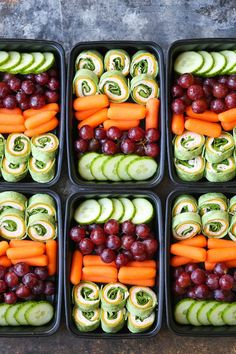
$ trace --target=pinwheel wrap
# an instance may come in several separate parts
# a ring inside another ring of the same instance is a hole
[[[73,80],[73,91],[77,97],[89,96],[94,95],[98,92],[98,78],[95,73],[86,69],[82,69],[78,71],[77,71]]]
[[[27,214],[28,217],[37,214],[41,213],[46,214],[52,216],[56,219],[56,207],[54,199],[50,195],[46,194],[36,194],[31,197],[30,197],[28,201],[28,205],[26,210]]]
[[[205,159],[200,156],[199,156],[187,161],[181,160],[174,158],[174,163],[176,168],[176,172],[178,176],[181,180],[186,181],[194,182],[199,180],[203,178],[205,167]]]
[[[174,155],[177,159],[184,160],[190,160],[202,154],[202,152],[204,145],[205,141],[205,137],[202,135],[189,131],[185,131],[184,133],[180,135],[176,135],[174,139]]]
[[[36,159],[45,163],[49,162],[50,160],[54,159],[57,153],[59,144],[59,141],[56,135],[51,133],[46,133],[48,134],[44,134],[32,137],[31,142],[31,144],[32,156]]]
[[[101,311],[101,326],[103,331],[107,333],[116,333],[122,329],[125,323],[126,317],[126,311],[124,308],[116,312],[111,312],[107,311],[102,308]]]
[[[105,285],[101,290],[101,300],[102,308],[110,312],[115,312],[120,310],[125,307],[126,302],[129,295],[129,292],[126,286],[120,283],[112,283]]]
[[[202,195],[201,195],[198,200],[199,212],[201,216],[208,212],[212,211],[217,210],[227,211],[228,208],[227,199],[225,195],[221,193],[207,193]]]
[[[154,78],[157,76],[158,72],[158,63],[156,57],[152,54],[144,50],[140,50],[133,55],[131,63],[130,72],[131,76],[134,77],[142,74],[146,74],[151,76]]]
[[[29,237],[33,240],[37,241],[41,241],[45,242],[46,241],[51,240],[57,237],[57,232],[55,223],[53,217],[49,215],[45,214],[36,214],[31,216],[30,216],[28,220],[27,233]]]
[[[24,213],[23,211],[17,209],[11,208],[12,209],[7,209],[2,212],[0,216],[0,233],[2,238],[7,239],[21,239],[25,237],[26,235],[26,229]]]
[[[130,332],[135,333],[140,333],[145,331],[149,329],[153,324],[155,320],[155,312],[152,312],[148,317],[144,318],[140,317],[130,313],[128,313],[128,319],[127,326]]]
[[[234,241],[236,241],[236,215],[233,215],[233,217],[231,219],[229,228],[228,233],[229,237]]]
[[[178,240],[189,239],[195,236],[201,232],[201,220],[200,216],[196,213],[192,212],[184,212],[186,213],[179,214],[173,217],[172,220],[172,229],[173,237]]]
[[[205,176],[208,181],[213,182],[225,182],[231,180],[235,177],[236,173],[236,166],[235,161],[233,157],[230,157],[218,163],[212,163],[208,162],[206,163]]]
[[[202,216],[202,233],[209,238],[221,238],[225,236],[227,234],[229,226],[229,217],[228,212],[224,211],[217,211],[213,210],[215,211],[210,211],[206,213]]]
[[[100,309],[96,309],[88,311],[87,312],[83,311],[76,306],[75,306],[73,310],[73,317],[76,325],[80,332],[89,332],[93,331],[97,329],[100,323]]]
[[[23,179],[24,179],[28,172],[28,167],[27,163],[22,163],[16,164],[9,162],[5,157],[2,161],[1,170],[2,176],[5,181],[10,182],[17,182]]]
[[[119,72],[120,71],[108,71],[103,74],[100,79],[99,85],[99,89],[101,93],[106,94],[110,102],[113,102],[120,103],[125,101],[128,100],[130,92],[129,91],[128,81],[127,81],[126,77]]]
[[[119,71],[125,76],[129,75],[130,65],[130,57],[128,53],[124,50],[120,49],[112,49],[107,52],[104,59],[104,66],[106,71],[112,71],[114,70]]]
[[[3,157],[5,153],[5,147],[6,141],[3,135],[1,133],[0,135],[0,157]]]
[[[151,76],[146,74],[142,74],[142,75],[137,76],[132,79],[130,84],[131,86],[131,96],[134,101],[139,104],[146,105],[147,101],[152,98],[157,98],[159,95],[159,88],[158,84],[155,79]]]
[[[82,51],[78,56],[76,59],[75,64],[75,70],[87,69],[87,70],[91,71],[99,77],[102,75],[103,71],[103,57],[100,53],[95,50],[88,50],[86,51]]]
[[[31,176],[34,181],[41,183],[45,183],[50,181],[54,178],[55,174],[55,159],[51,160],[46,163],[45,163],[42,161],[37,160],[34,158],[30,158],[29,163],[29,171]]]
[[[229,207],[228,210],[231,215],[235,215],[236,213],[236,196],[234,196],[230,199],[229,203]]]
[[[234,140],[233,136],[229,133],[225,132],[221,132],[223,133],[217,138],[208,138],[206,139],[205,150],[205,157],[208,162],[213,163],[219,163],[224,160],[231,156],[232,156],[235,146]]]
[[[5,156],[8,161],[13,164],[19,164],[26,163],[29,159],[29,158],[31,151],[30,141],[28,137],[26,135],[19,133],[12,133],[7,137],[5,149]]]
[[[189,195],[180,195],[175,199],[172,210],[172,216],[175,216],[182,213],[189,212],[197,213],[198,209],[198,206],[197,201],[193,196]]]
[[[149,317],[157,305],[157,297],[153,290],[147,287],[136,286],[132,286],[129,291],[130,295],[127,301],[127,305],[126,306],[128,311],[132,314],[139,317],[144,318]]]
[[[92,282],[86,281],[81,281],[78,285],[74,286],[73,291],[73,300],[76,305],[81,311],[85,311],[86,312],[94,310],[98,308],[100,303],[100,291],[98,285]]]
[[[12,208],[17,209],[21,211],[24,211],[26,206],[27,200],[27,198],[22,194],[18,192],[12,191],[6,191],[0,193],[0,212],[3,212],[4,210]]]

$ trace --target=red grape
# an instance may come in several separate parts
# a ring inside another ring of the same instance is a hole
[[[156,239],[149,239],[151,238],[144,240],[143,243],[145,247],[145,249],[148,255],[150,256],[155,255],[153,254],[157,251],[158,247],[158,243]]]
[[[23,76],[24,78],[32,81],[35,82],[35,74],[31,73],[32,74],[27,74]]]
[[[35,75],[35,80],[39,85],[43,86],[47,84],[48,84],[49,80],[49,76],[46,72],[42,72],[42,73]]]
[[[56,69],[52,68],[48,70],[47,73],[48,73],[50,77],[58,77],[58,73]]]
[[[104,225],[104,230],[107,234],[111,234],[116,235],[119,233],[119,224],[116,219],[111,219],[107,221]]]
[[[143,254],[135,255],[133,256],[134,260],[140,262],[145,261],[147,259],[147,255],[146,252],[141,253]]]
[[[234,270],[233,277],[236,282],[236,270]]]
[[[41,107],[45,106],[46,102],[45,96],[41,94],[35,94],[30,97],[30,104],[31,108],[38,109],[43,108]]]
[[[224,290],[220,289],[216,289],[215,291],[214,289],[214,299],[217,301],[225,301],[228,295],[228,292]]]
[[[228,268],[225,263],[221,262],[219,263],[217,263],[214,268],[214,273],[218,275],[222,275],[227,274],[228,270]]]
[[[173,273],[173,277],[176,279],[179,277],[182,272],[184,272],[184,268],[181,266],[174,268]]]
[[[196,269],[198,268],[198,265],[194,263],[190,263],[186,265],[185,268],[185,272],[190,273],[191,273]]]
[[[8,86],[5,82],[0,82],[0,98],[4,98],[10,94],[10,90]]]
[[[160,149],[158,145],[154,143],[148,143],[147,145],[146,143],[145,149],[145,153],[147,156],[155,158],[155,157],[159,156],[160,152]]]
[[[218,82],[223,84],[227,84],[228,82],[228,76],[226,75],[222,75],[218,77]]]
[[[128,261],[129,263],[129,258],[126,254],[122,253],[121,253],[117,255],[115,262],[117,267],[119,268],[123,266],[127,265]]]
[[[139,144],[136,146],[135,153],[140,156],[144,156],[145,154],[145,149],[143,144]]]
[[[172,94],[173,97],[175,98],[179,98],[184,95],[184,91],[182,87],[180,85],[176,84],[177,85],[173,85],[171,90]]]
[[[148,238],[150,233],[150,229],[148,225],[144,224],[140,224],[136,226],[136,234],[139,238],[146,239]]]
[[[220,276],[219,284],[221,289],[224,290],[231,290],[233,286],[233,277],[231,275],[227,274]]]
[[[20,90],[21,86],[21,80],[19,78],[15,77],[9,80],[8,81],[7,83],[9,88],[13,91],[16,92]]]
[[[17,285],[19,281],[18,276],[13,272],[7,272],[5,275],[4,279],[6,283],[9,286],[7,287],[11,287],[11,288]]]
[[[226,85],[227,84],[220,83],[218,83],[214,85],[213,88],[212,92],[214,97],[219,98],[223,98],[227,95],[228,91],[228,89]]]
[[[19,93],[18,91],[15,97],[18,103],[21,103],[28,100],[28,96],[23,92],[19,91]]]
[[[129,220],[123,222],[121,227],[122,231],[122,233],[130,235],[134,235],[135,233],[136,228],[135,224],[134,224]]]
[[[100,144],[98,140],[94,138],[90,140],[88,146],[88,150],[91,151],[95,152],[99,150],[100,148]]]
[[[31,295],[31,291],[30,291],[29,287],[25,286],[27,285],[20,284],[17,289],[16,292],[16,296],[20,298],[24,298],[22,299],[29,297]]]
[[[188,298],[196,299],[195,289],[194,288],[190,288],[189,290],[188,288],[187,294],[186,294]]]
[[[47,103],[55,103],[59,101],[60,96],[58,92],[57,91],[45,90],[44,94],[46,98]],[[39,93],[38,91],[37,93]]]
[[[6,291],[7,287],[7,285],[5,281],[1,279],[0,282],[0,293],[2,293]]]
[[[192,74],[190,73],[184,73],[186,74],[182,74],[178,79],[178,83],[182,88],[186,88],[185,89],[194,84],[194,78]]]
[[[45,285],[44,294],[47,295],[53,295],[55,292],[55,286],[54,282],[50,281],[47,281],[43,284]]]
[[[103,244],[96,246],[94,249],[94,250],[97,255],[101,255],[101,254],[105,248],[105,244]]]
[[[90,238],[94,244],[98,246],[99,245],[101,245],[105,243],[106,241],[106,237],[104,231],[101,229],[95,229],[91,231]]]
[[[105,248],[102,252],[100,256],[101,256],[102,261],[106,263],[110,263],[114,261],[116,258],[116,253],[112,250],[108,248]]]
[[[159,141],[160,137],[160,133],[157,129],[153,128],[150,128],[146,131],[145,136],[148,142],[152,143],[155,142]]]
[[[203,86],[203,79],[200,77],[196,77],[195,75],[194,80],[194,84],[200,85]]]
[[[32,273],[29,273],[25,274],[22,278],[22,280],[23,284],[29,288],[31,288],[38,284],[38,279],[36,275],[37,274]]]
[[[108,139],[114,140],[115,141],[121,138],[122,133],[120,129],[117,127],[113,126],[109,128],[106,133]]]
[[[219,288],[219,276],[216,274],[209,274],[207,277],[206,281],[206,285],[212,290],[215,290]]]
[[[106,243],[106,247],[112,250],[116,250],[120,248],[121,246],[121,239],[116,235],[109,235],[107,238]]]
[[[107,138],[106,137],[106,130],[103,128],[98,127],[98,128],[95,129],[95,138],[99,140]]]
[[[8,95],[10,96],[6,96],[3,100],[3,103],[4,107],[8,109],[12,109],[17,107],[17,103],[16,99],[14,95]]]
[[[123,252],[122,250],[122,254],[128,255],[127,256],[129,259],[129,261],[132,261],[134,258],[132,253],[128,250],[124,250]]]
[[[177,285],[179,285],[181,287],[186,288],[190,286],[191,285],[191,281],[190,276],[187,272],[182,272],[179,276],[176,281]]]
[[[88,151],[89,146],[89,142],[88,141],[83,139],[79,139],[80,140],[76,140],[74,143],[74,147],[76,152],[84,152]]]
[[[130,235],[124,235],[124,237],[123,235],[121,239],[122,243],[122,247],[126,250],[130,250],[132,245],[135,241],[135,240],[134,236]]]
[[[45,89],[41,86],[39,84],[35,84],[35,89],[34,94],[45,94],[46,97],[46,92],[53,92],[55,91],[46,90],[45,92]]]
[[[3,81],[6,82],[7,82],[11,79],[15,77],[15,75],[14,74],[6,73],[5,73],[3,77]]]
[[[226,110],[226,106],[224,100],[222,99],[215,99],[211,101],[210,107],[211,111],[212,111],[218,114],[225,111]]]
[[[6,268],[4,266],[0,265],[0,279],[3,279],[6,273]]]
[[[228,94],[225,98],[225,103],[228,109],[231,109],[236,107],[236,92],[232,92]]]
[[[110,140],[106,140],[102,146],[102,152],[105,154],[110,155],[114,155],[117,151],[117,147],[114,141]]]
[[[130,128],[128,132],[128,138],[135,142],[142,140],[145,136],[145,131],[140,127],[133,127],[135,128]]]
[[[188,94],[184,94],[180,99],[184,102],[185,106],[190,106],[192,102],[192,100],[186,95]]]
[[[44,294],[45,288],[45,284],[42,280],[38,280],[37,284],[32,287],[32,294],[37,295]]]
[[[236,75],[230,75],[228,78],[227,84],[228,88],[232,90],[236,90]]]
[[[201,98],[202,99],[198,99],[192,102],[192,109],[194,113],[202,113],[206,111],[208,107],[208,105],[205,99]]]
[[[205,78],[203,83],[204,85],[208,85],[208,86],[212,87],[216,84],[218,83],[217,79],[213,78]]]
[[[4,301],[6,304],[10,304],[11,305],[16,303],[17,302],[17,298],[16,294],[12,291],[10,291],[5,293],[4,294]]]
[[[201,98],[204,97],[204,94],[202,86],[198,85],[194,85],[196,84],[189,86],[187,92],[188,97],[192,100],[196,100]]]
[[[27,100],[26,100],[23,102],[19,103],[19,108],[24,111],[25,110],[29,109],[30,107],[30,102],[28,98]]]
[[[28,95],[32,95],[33,94],[35,90],[35,86],[33,82],[30,80],[24,80],[21,85],[21,87],[22,91]]]
[[[195,295],[197,299],[207,299],[209,295],[209,291],[208,287],[204,284],[199,284],[201,285],[197,285],[194,289]]]
[[[205,97],[212,97],[212,87],[208,85],[204,85],[203,88],[203,90]]]
[[[173,112],[177,114],[183,114],[185,111],[186,106],[182,99],[178,98],[177,98],[173,100],[172,103],[171,107]]]
[[[69,232],[69,235],[72,241],[76,242],[76,243],[81,241],[81,240],[85,238],[86,234],[85,229],[82,227],[78,225],[73,227],[72,227]]]
[[[54,77],[50,77],[49,82],[48,80],[47,86],[49,89],[54,91],[59,89],[60,87],[60,83],[58,79]]]
[[[25,274],[29,273],[30,269],[29,265],[23,262],[18,262],[20,263],[15,264],[13,270],[15,274],[19,277],[23,277]]]
[[[88,225],[88,229],[90,232],[95,229],[102,229],[102,227],[97,224],[93,223],[95,224],[92,224]],[[83,226],[85,226],[84,224]]]
[[[46,280],[48,276],[48,271],[47,267],[37,266],[39,267],[35,267],[34,272],[34,273],[37,277],[38,279],[42,280]]]
[[[146,252],[146,247],[144,243],[139,241],[135,241],[132,245],[131,247],[131,251],[134,256],[141,255]]]
[[[125,154],[130,154],[134,152],[135,152],[136,148],[135,142],[128,138],[123,140],[122,141],[120,147],[122,152]]]
[[[194,270],[191,275],[191,279],[194,284],[199,285],[205,283],[206,279],[206,276],[204,270],[203,270],[199,268],[198,268]]]
[[[91,254],[94,248],[94,245],[91,239],[86,238],[82,239],[79,243],[79,248],[81,252],[83,255],[90,254]]]
[[[79,131],[79,135],[81,139],[89,140],[93,138],[94,136],[94,130],[91,126],[87,125],[84,125]]]
[[[178,285],[177,282],[174,282],[173,287],[173,292],[177,295],[184,295],[186,292],[186,288],[183,288]]]

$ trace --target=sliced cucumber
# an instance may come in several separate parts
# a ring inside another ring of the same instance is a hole
[[[107,179],[107,177],[103,174],[102,170],[103,166],[109,158],[109,156],[104,155],[100,155],[94,159],[91,164],[90,169],[91,173],[95,179],[95,180],[102,181],[106,181]]]
[[[204,73],[205,78],[206,77],[209,77],[214,76],[221,73],[221,71],[225,68],[226,64],[226,60],[225,56],[220,53],[216,52],[211,52],[210,54],[212,55],[214,62],[214,64],[212,68],[208,71]]]
[[[174,71],[180,74],[189,73],[193,73],[197,71],[202,67],[204,63],[204,59],[203,58],[198,52],[191,51],[187,51],[178,55],[176,59],[174,65]]]
[[[111,157],[105,162],[102,168],[103,175],[104,174],[107,178],[108,180],[113,181],[119,181],[121,180],[119,176],[118,177],[117,169],[118,165],[123,158],[124,160],[124,155],[119,154]]]
[[[8,61],[9,56],[8,52],[2,51],[0,51],[0,65],[1,65]]]
[[[38,68],[45,62],[45,58],[43,54],[39,52],[32,52],[33,58],[34,60],[32,64],[21,73],[24,74],[34,73],[34,71]]]
[[[188,299],[184,299],[179,302],[178,303],[175,307],[174,314],[175,321],[180,324],[184,325],[189,323],[187,316],[189,309],[192,305],[196,303],[196,301],[192,299],[186,298]]]
[[[236,304],[234,303],[232,304],[228,304],[228,305],[225,309],[222,314],[222,318],[224,322],[228,325],[236,325]]]
[[[0,66],[0,71],[4,72],[12,69],[19,64],[21,60],[21,56],[19,52],[14,51],[10,51],[8,60],[4,64]]]
[[[236,53],[233,51],[229,50],[225,50],[220,52],[226,59],[226,65],[224,69],[220,72],[221,75],[228,74],[233,68],[236,64]]]
[[[44,54],[43,52],[44,58],[45,59],[43,63],[43,64],[38,67],[38,68],[33,72],[37,74],[42,72],[46,71],[54,64],[55,60],[54,54],[49,52],[45,52]]]
[[[94,222],[99,216],[101,212],[101,208],[102,209],[100,205],[97,201],[93,199],[90,199],[83,202],[79,205],[75,211],[74,216],[75,221],[76,221],[80,224],[90,224]]]
[[[42,326],[46,324],[52,320],[54,314],[54,310],[52,305],[49,302],[45,301],[40,301],[33,305],[26,311],[25,316],[26,320],[30,325],[37,326]]]
[[[228,73],[229,75],[232,74],[236,74],[236,64]],[[233,51],[236,53],[236,50]]]
[[[209,52],[205,51],[199,51],[198,53],[202,56],[204,60],[204,64],[203,65],[199,70],[194,73],[197,75],[201,75],[210,70],[211,70],[214,64],[214,61],[212,56]]]
[[[104,223],[109,219],[112,214],[114,209],[112,200],[108,198],[100,198],[98,201],[101,207],[101,212],[99,216],[96,220],[96,223]]]
[[[21,59],[18,65],[8,71],[13,74],[21,73],[33,63],[34,59],[32,54],[26,53],[22,53],[21,55]]]
[[[94,180],[94,177],[91,172],[91,165],[94,159],[98,157],[99,155],[100,154],[93,152],[92,152],[84,154],[79,160],[78,163],[78,169],[79,175],[85,180],[89,180],[87,181]]]
[[[122,181],[123,180],[128,181],[132,180],[131,176],[129,175],[127,171],[128,169],[128,165],[138,157],[137,155],[127,155],[129,156],[125,156],[122,160],[121,159],[117,167],[117,171],[118,175]]]
[[[208,313],[208,319],[210,323],[214,326],[221,326],[225,325],[225,323],[222,316],[223,312],[225,311],[228,306],[228,304],[226,303],[217,303]]]
[[[131,220],[135,214],[136,211],[134,205],[130,200],[130,199],[124,197],[120,197],[119,200],[123,205],[124,209],[124,213],[120,221],[121,223],[128,220]]]
[[[2,303],[0,305],[0,326],[7,326],[8,324],[5,317],[6,313],[10,306],[11,306],[13,305]]]
[[[20,303],[16,303],[16,304],[10,306],[7,310],[5,316],[6,321],[8,325],[13,326],[18,326],[21,324],[16,320],[15,315],[17,311],[21,305]]]
[[[110,219],[114,219],[118,221],[120,221],[122,218],[124,214],[124,207],[120,200],[116,199],[117,198],[112,198],[113,206],[114,209],[112,215],[111,214]]]
[[[211,309],[217,304],[219,304],[215,301],[207,301],[199,310],[197,316],[198,321],[203,325],[211,325],[211,324],[208,319],[208,314]]]
[[[138,224],[147,223],[151,221],[153,217],[154,213],[153,205],[147,200],[147,199],[139,197],[141,198],[136,198],[132,200],[132,202],[135,208],[135,214],[133,218],[132,217],[132,221],[134,224]]]
[[[191,306],[188,311],[187,315],[187,319],[191,325],[196,326],[201,326],[201,324],[198,320],[198,313],[202,307],[205,303],[205,301],[198,301],[191,305]]]
[[[129,163],[127,171],[131,178],[138,181],[142,181],[146,180],[150,178],[154,175],[157,170],[158,166],[157,162],[152,158],[150,157],[139,157]]]
[[[25,317],[25,314],[28,309],[33,305],[37,303],[34,301],[27,301],[27,302],[20,304],[20,305],[15,314],[15,318],[17,322],[21,325],[28,325],[28,323]]]

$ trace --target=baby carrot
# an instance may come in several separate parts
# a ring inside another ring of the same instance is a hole
[[[91,116],[100,110],[99,108],[94,108],[96,109],[91,109],[84,111],[78,111],[74,112],[74,114],[75,118],[79,121],[83,120]]]
[[[11,266],[12,264],[11,260],[6,256],[4,255],[2,256],[0,256],[0,266],[2,266],[6,267],[6,268]]]
[[[207,245],[207,240],[205,236],[201,235],[198,235],[190,239],[183,240],[177,243],[184,245],[199,247],[206,247]]]
[[[77,98],[74,101],[73,106],[74,110],[79,111],[87,110],[92,109],[98,108],[99,109],[104,108],[109,106],[109,101],[107,96],[102,94],[97,95],[89,96],[88,96]]]
[[[57,113],[56,111],[43,111],[45,112],[41,112],[30,117],[25,120],[25,126],[28,130],[36,128],[41,125],[50,121]]]
[[[60,110],[60,108],[58,104],[56,103],[52,103],[48,104],[39,109],[28,109],[24,111],[23,110],[23,115],[26,119],[36,114],[38,114],[42,112],[49,111],[54,111],[59,112]]]
[[[31,266],[41,266],[43,267],[48,265],[48,260],[46,255],[42,255],[40,256],[29,258],[23,258],[15,259],[11,259],[12,264],[14,264],[14,265],[21,262],[25,263]]]
[[[225,248],[227,248],[236,247],[236,242],[229,240],[219,239],[209,238],[207,244],[208,249]]]
[[[0,127],[0,133],[6,134],[9,133],[20,133],[25,131],[25,127],[24,124],[10,125],[5,124],[1,124]]]
[[[111,266],[116,267],[116,265],[114,261],[110,263],[106,263],[102,261],[100,256],[96,255],[85,255],[83,258],[83,264],[85,267],[90,266]]]
[[[217,263],[220,262],[224,262],[234,260],[236,260],[236,248],[230,248],[226,247],[228,248],[223,248],[211,249],[207,251],[207,261],[209,262],[213,262]]]
[[[97,276],[107,278],[117,278],[117,274],[118,272],[116,268],[115,267],[99,266],[86,266],[88,267],[83,267],[82,272],[83,270],[83,275],[87,276]]]
[[[111,127],[117,127],[121,130],[129,130],[131,128],[137,127],[139,125],[140,121],[138,120],[115,120],[107,119],[109,120],[105,120],[103,124],[105,130],[107,130]]]
[[[224,122],[222,121],[221,123],[223,130],[228,131],[229,131],[233,130],[236,126],[236,120],[235,120],[231,122]]]
[[[124,266],[119,269],[119,273],[118,276],[120,281],[122,282],[126,280],[139,279],[148,279],[152,278],[156,276],[156,269],[152,267],[134,267]]]
[[[24,119],[22,115],[18,114],[11,114],[11,115],[3,113],[0,113],[0,125],[7,125],[11,126],[18,125],[23,125],[24,123]]]
[[[225,262],[225,265],[229,268],[235,268],[236,266],[236,260],[233,260]]]
[[[0,108],[0,114],[15,115],[22,115],[22,110],[19,108],[8,109],[6,108]]]
[[[135,103],[116,103],[118,104],[111,105],[109,109],[108,110],[108,115],[107,115],[109,119],[120,120],[137,120],[144,119],[146,114],[146,107]]]
[[[196,260],[200,262],[204,262],[206,259],[206,250],[202,248],[189,246],[180,244],[181,243],[175,243],[171,245],[170,250],[171,253],[178,256],[181,256],[189,258]]]
[[[214,268],[216,264],[217,263],[208,262],[206,261],[204,262],[205,270],[212,271]]]
[[[9,245],[7,241],[1,241],[0,244],[0,256],[6,255],[6,252],[9,247]]]
[[[192,108],[191,106],[187,106],[186,110],[186,114],[188,117],[195,118],[202,120],[204,120],[210,122],[219,122],[218,114],[215,113],[209,110],[207,110],[203,113],[197,113],[193,112]]]
[[[219,114],[218,113],[218,117],[221,122],[225,122],[229,123],[235,121],[236,119],[236,108],[231,108],[233,109],[230,109]]]
[[[160,103],[159,99],[156,98],[152,98],[147,101],[146,108],[147,111],[146,114],[145,126],[146,130],[153,128],[158,129],[159,110]]]
[[[121,277],[120,279],[118,275],[118,278],[121,283],[128,285],[144,286],[153,287],[155,284],[155,278],[141,279],[138,278],[136,279],[121,280]]]
[[[190,118],[185,121],[185,128],[190,131],[200,134],[205,135],[211,137],[219,137],[221,133],[222,129],[220,124],[216,123],[209,122],[198,119],[192,118]]]
[[[173,134],[180,135],[184,132],[184,115],[182,114],[175,114],[175,112],[172,116],[171,129]]]
[[[101,276],[102,275],[90,274],[92,275],[84,274],[82,270],[82,275],[81,280],[94,282],[97,283],[113,283],[117,281],[117,276],[109,277],[105,277],[105,275]]]
[[[44,249],[45,252],[45,243],[43,242],[38,241],[24,240],[12,240],[9,242],[9,246],[12,247],[30,247],[34,246],[41,247]]]
[[[80,251],[79,250],[75,250],[72,257],[71,267],[70,274],[70,280],[73,285],[77,285],[80,282],[82,273],[82,263],[83,257]]]
[[[52,118],[51,120],[33,129],[27,130],[23,133],[29,137],[32,137],[36,135],[42,134],[53,130],[54,129],[58,126],[59,122],[57,118]]]
[[[127,264],[128,267],[146,267],[144,268],[149,267],[155,268],[157,267],[156,262],[155,260],[147,260],[145,261],[141,261],[143,262],[137,261],[132,261]]]
[[[46,254],[48,258],[48,272],[49,276],[52,276],[56,274],[57,268],[57,241],[53,240],[50,240],[46,242]]]
[[[7,255],[11,260],[23,258],[30,258],[39,256],[43,255],[44,251],[44,250],[42,247],[32,246],[30,248],[22,247],[12,248],[8,248],[6,252]]]
[[[170,264],[171,266],[176,267],[190,263],[197,263],[198,261],[192,259],[187,257],[179,256],[173,256],[172,258],[171,256]]]
[[[106,108],[103,109],[98,111],[88,118],[81,121],[78,125],[78,129],[85,125],[88,125],[94,128],[101,124],[102,123],[107,119],[107,113],[108,109]]]

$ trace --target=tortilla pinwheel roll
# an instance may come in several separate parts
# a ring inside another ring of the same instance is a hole
[[[104,69],[103,68],[103,57],[98,51],[94,50],[88,50],[86,51],[82,51],[77,57],[75,63],[75,68],[76,72],[78,70],[85,69],[90,71],[97,75],[99,78],[102,74]]]
[[[189,239],[195,236],[201,232],[201,220],[200,216],[196,213],[192,212],[184,212],[186,213],[179,214],[173,217],[172,222],[172,232],[175,239],[180,240]]]
[[[225,195],[221,193],[208,193],[201,195],[198,200],[199,212],[199,213],[201,216],[207,213],[207,212],[214,211],[218,210],[227,211],[228,208],[227,199]]]
[[[116,312],[110,312],[101,308],[101,326],[103,331],[107,333],[116,333],[122,329],[125,323],[126,319],[126,311],[124,308]]]
[[[5,145],[6,141],[3,135],[1,133],[0,136],[0,158],[1,156],[3,157],[5,153]]]
[[[82,311],[88,312],[89,311],[95,310],[99,307],[100,301],[100,291],[98,285],[92,282],[86,281],[81,281],[78,285],[74,286],[73,291],[73,300],[77,307]]]
[[[6,191],[0,193],[0,212],[4,211],[4,210],[12,208],[17,209],[21,211],[24,211],[26,206],[27,200],[27,198],[22,194],[18,192],[12,191]]]
[[[175,137],[174,142],[174,155],[177,159],[184,160],[190,160],[202,154],[202,152],[204,145],[205,141],[205,137],[204,136],[194,132],[188,131],[184,131],[184,133]]]
[[[236,166],[235,161],[233,157],[230,157],[218,163],[212,163],[208,162],[206,163],[205,176],[208,181],[213,182],[225,182],[231,180],[235,177],[236,173]]]
[[[154,78],[157,76],[158,72],[158,63],[156,57],[152,54],[144,50],[140,50],[133,55],[131,63],[130,72],[131,76],[134,77],[142,74],[146,74],[151,76]]]
[[[228,232],[229,237],[234,241],[236,241],[236,215],[233,215],[232,219],[231,217],[231,220]]]
[[[144,318],[142,318],[133,314],[129,313],[128,312],[128,317],[127,326],[130,332],[135,333],[140,333],[145,331],[149,329],[153,324],[155,320],[155,312],[152,312],[148,317]]]
[[[26,211],[28,217],[33,215],[42,213],[45,214],[49,215],[55,218],[56,220],[56,207],[54,199],[50,195],[46,194],[36,194],[31,197],[30,197],[28,201],[28,205]]]
[[[45,163],[55,158],[56,155],[58,150],[59,142],[57,136],[51,133],[48,133],[44,134],[32,137],[31,142],[31,144],[32,156],[36,159]]]
[[[1,236],[5,239],[21,239],[25,237],[26,235],[26,229],[24,213],[23,211],[17,209],[11,208],[12,209],[7,209],[2,212],[0,216],[0,232]]]
[[[128,53],[124,50],[120,49],[112,49],[107,52],[104,58],[104,66],[106,71],[111,71],[115,70],[119,71],[125,76],[129,75],[130,65],[130,57]]]
[[[229,206],[228,211],[231,215],[235,215],[236,213],[236,196],[233,196],[229,201]]]
[[[202,233],[209,238],[221,238],[225,236],[227,234],[229,226],[229,216],[227,212],[225,211],[210,211],[208,212],[202,216]]]
[[[198,209],[198,206],[197,201],[193,196],[189,195],[180,195],[175,199],[174,204],[172,210],[172,216],[175,216],[182,213],[189,212],[197,213]]]
[[[158,84],[155,79],[151,76],[146,74],[142,74],[132,79],[130,84],[131,88],[131,96],[134,101],[139,104],[145,105],[149,99],[153,98],[157,98],[159,94],[159,88]]]
[[[179,178],[184,181],[189,181],[194,182],[192,181],[197,181],[203,178],[205,167],[205,161],[203,157],[199,156],[192,159],[186,161],[175,158],[174,161],[176,172]]]
[[[100,309],[96,309],[88,311],[87,312],[83,311],[76,306],[75,306],[73,310],[73,317],[76,325],[80,332],[90,332],[95,330],[99,327],[100,323]]]
[[[32,157],[29,161],[29,171],[31,176],[34,181],[41,183],[45,183],[50,181],[54,178],[55,174],[55,159],[51,160],[46,163],[45,163],[42,161],[40,161]]]
[[[30,141],[28,137],[25,135],[21,133],[13,133],[9,135],[6,141],[5,152],[5,156],[8,161],[13,164],[19,164],[26,163],[29,159],[29,158],[31,151]]]
[[[118,311],[125,307],[126,302],[129,295],[129,292],[126,286],[120,283],[109,283],[111,284],[106,284],[101,290],[101,300],[102,308],[107,311],[112,312]]]
[[[17,182],[25,178],[28,172],[28,164],[26,163],[16,163],[16,164],[9,162],[5,157],[2,162],[1,169],[2,176],[5,181],[10,182]]]
[[[128,82],[125,76],[120,73],[120,71],[119,71],[113,70],[115,71],[108,71],[103,74],[100,79],[99,85],[99,89],[101,93],[107,95],[108,98],[110,102],[120,103],[125,101],[128,100],[130,93],[129,89]]]
[[[233,136],[229,133],[225,132],[221,132],[223,133],[217,138],[207,138],[206,140],[205,149],[206,147],[205,153],[205,157],[208,162],[213,163],[218,163],[226,159],[232,155],[235,145]]]
[[[135,316],[142,317],[140,318],[145,318],[149,317],[157,305],[157,297],[154,291],[148,287],[134,286],[132,287],[131,287],[129,291],[130,295],[127,301],[127,305],[126,306],[128,311]]]
[[[53,217],[46,214],[37,214],[30,216],[28,220],[27,233],[29,237],[33,240],[38,241],[46,241],[51,240],[57,237],[57,232],[55,223]]]
[[[82,69],[77,72],[76,73],[73,82],[73,91],[77,97],[89,96],[94,95],[98,92],[98,77],[93,72],[86,69]]]

